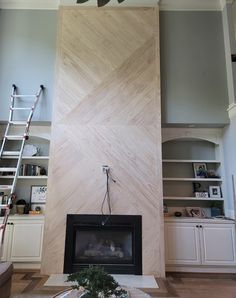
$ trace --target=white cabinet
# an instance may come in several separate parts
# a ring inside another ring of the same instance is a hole
[[[26,263],[31,262],[40,262],[41,260],[42,249],[44,220],[43,216],[36,216],[25,215],[21,216],[10,216],[8,222],[4,244],[3,260],[14,262]]]
[[[236,263],[235,252],[235,228],[234,224],[203,224],[200,230],[201,237],[202,243],[201,241],[202,250],[201,248],[202,256],[202,264],[207,265],[231,265]]]
[[[236,265],[235,246],[235,225],[232,223],[205,223],[200,221],[198,222],[190,222],[186,223],[174,222],[165,222],[165,243],[166,265],[213,265],[215,266],[220,265],[221,266]]]
[[[195,224],[173,223],[166,223],[165,226],[165,246],[166,264],[201,264],[200,253],[199,231]]]

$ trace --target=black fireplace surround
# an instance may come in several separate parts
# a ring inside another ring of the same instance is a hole
[[[77,272],[91,265],[101,265],[108,273],[119,274],[131,274],[142,275],[142,216],[136,215],[89,215],[67,214],[66,237],[65,245],[64,268],[64,273],[70,273]]]

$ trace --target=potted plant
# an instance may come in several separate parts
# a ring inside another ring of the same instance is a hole
[[[127,292],[121,288],[112,276],[105,272],[103,268],[99,266],[89,266],[89,268],[86,268],[77,273],[73,273],[68,276],[68,281],[77,283],[77,285],[73,286],[74,289],[83,290],[83,293],[81,297],[86,298],[110,298],[108,297],[128,298]]]

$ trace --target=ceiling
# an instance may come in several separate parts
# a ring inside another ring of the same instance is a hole
[[[111,0],[108,5],[113,6],[155,6],[159,1],[161,10],[222,10],[226,2],[233,2],[233,0],[159,0],[125,0],[122,4],[118,4],[118,0]],[[76,0],[0,0],[0,8],[5,9],[58,9],[58,5],[76,5],[96,6],[97,0],[90,0],[83,4],[76,4]]]

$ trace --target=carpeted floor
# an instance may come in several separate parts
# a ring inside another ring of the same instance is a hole
[[[159,289],[142,289],[152,297],[165,298],[173,298],[177,297],[182,298],[236,298],[236,274],[204,274],[182,273],[168,273],[166,279],[157,279]],[[22,270],[15,270],[13,277],[12,292],[12,298],[50,298],[57,293],[66,288],[63,287],[45,287],[44,284],[49,276],[40,275],[38,271]]]

